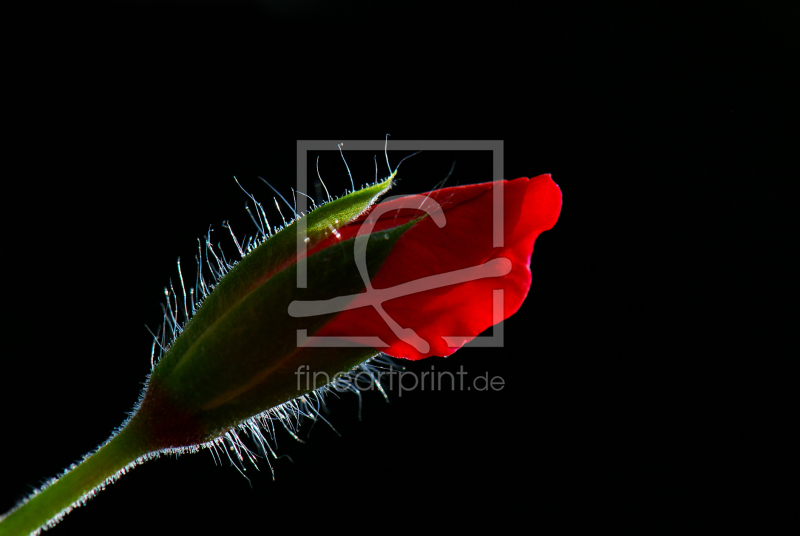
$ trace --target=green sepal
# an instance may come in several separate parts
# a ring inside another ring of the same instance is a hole
[[[294,263],[297,252],[297,220],[278,232],[249,253],[222,278],[189,321],[153,371],[152,378],[158,378],[168,374],[180,360],[190,346],[247,295],[283,268]],[[312,211],[304,218],[306,223],[307,245],[309,249],[329,236],[332,230],[342,226],[351,221],[368,209],[377,199],[391,187],[392,175],[388,179],[334,200]]]
[[[295,300],[322,300],[360,293],[366,287],[354,261],[354,239],[339,242],[306,258],[307,288],[297,288],[296,229],[294,222],[255,249],[224,276],[153,370],[145,397],[135,419],[148,422],[152,443],[161,448],[183,446],[209,441],[248,418],[308,392],[319,385],[307,386],[296,372],[304,364],[308,374],[325,373],[330,377],[349,370],[379,352],[373,348],[297,348],[297,329],[305,329],[310,337],[338,313],[305,318],[293,318],[288,313],[288,304]],[[306,218],[309,249],[325,239],[331,231],[364,212],[392,184],[390,179],[340,198],[312,211]],[[367,266],[371,279],[385,260],[398,238],[416,222],[371,234],[367,249]]]

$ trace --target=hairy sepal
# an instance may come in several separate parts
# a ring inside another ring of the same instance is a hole
[[[365,287],[354,260],[354,239],[337,242],[306,258],[308,288],[297,288],[297,234],[295,221],[247,255],[222,278],[153,370],[142,402],[131,424],[142,425],[154,450],[203,444],[249,418],[320,387],[301,380],[298,371],[305,364],[304,374],[325,373],[328,378],[349,370],[379,352],[369,347],[325,348],[298,348],[297,329],[305,329],[310,337],[337,314],[295,319],[286,311],[293,300],[322,300],[362,292]],[[312,211],[305,219],[309,250],[330,236],[335,230],[363,213],[392,184],[390,179],[342,197]],[[371,278],[377,272],[396,241],[414,222],[370,236],[367,251],[367,266]]]

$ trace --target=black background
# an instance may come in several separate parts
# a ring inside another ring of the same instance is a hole
[[[196,241],[211,223],[224,243],[221,221],[229,218],[237,234],[253,233],[234,176],[263,202],[272,200],[259,175],[287,194],[296,177],[296,140],[384,139],[473,139],[504,139],[506,178],[551,173],[563,191],[564,205],[558,225],[538,239],[532,262],[533,287],[521,311],[505,323],[505,349],[464,349],[448,359],[421,361],[415,370],[459,370],[505,378],[503,391],[391,392],[388,405],[375,393],[366,394],[361,423],[353,395],[332,402],[330,421],[342,437],[319,424],[303,446],[283,434],[279,447],[274,483],[266,463],[247,472],[253,487],[233,468],[215,466],[209,453],[150,461],[68,516],[55,530],[61,534],[209,533],[219,530],[277,534],[291,530],[438,530],[658,526],[722,506],[730,467],[737,467],[737,483],[753,478],[743,446],[760,433],[740,424],[753,414],[750,367],[725,349],[733,343],[744,353],[746,332],[720,332],[717,311],[746,298],[747,285],[728,295],[729,267],[773,244],[757,230],[788,211],[787,170],[771,169],[796,134],[796,103],[787,100],[796,13],[739,6],[680,8],[662,1],[635,8],[577,7],[523,11],[476,2],[383,5],[301,2],[289,9],[270,2],[81,3],[37,12],[11,50],[5,84],[15,93],[5,106],[15,138],[8,142],[4,205],[4,300],[0,511],[101,443],[134,404],[149,367],[150,337],[142,325],[158,325],[163,286],[176,276],[175,259],[193,259]],[[491,179],[481,155],[423,153],[402,164],[400,188],[409,193],[430,190],[456,164],[448,185]],[[321,155],[322,177],[333,194],[350,184],[334,145]],[[357,184],[373,180],[372,154],[346,154]],[[405,155],[390,151],[393,165]],[[766,208],[768,219],[751,217]]]

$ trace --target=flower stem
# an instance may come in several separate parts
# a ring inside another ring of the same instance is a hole
[[[150,449],[142,439],[141,426],[132,426],[138,420],[134,418],[128,425],[115,435],[97,451],[43,490],[30,498],[0,521],[0,536],[18,536],[27,535],[58,518],[93,495],[92,491],[117,477],[140,457],[148,453]]]

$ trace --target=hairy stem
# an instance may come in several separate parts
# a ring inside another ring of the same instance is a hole
[[[126,427],[114,436],[103,446],[67,473],[9,513],[0,523],[0,536],[18,536],[27,535],[46,525],[51,521],[55,522],[72,508],[80,505],[93,495],[92,491],[119,476],[124,469],[151,450],[142,438],[141,428],[135,424],[135,417]]]

